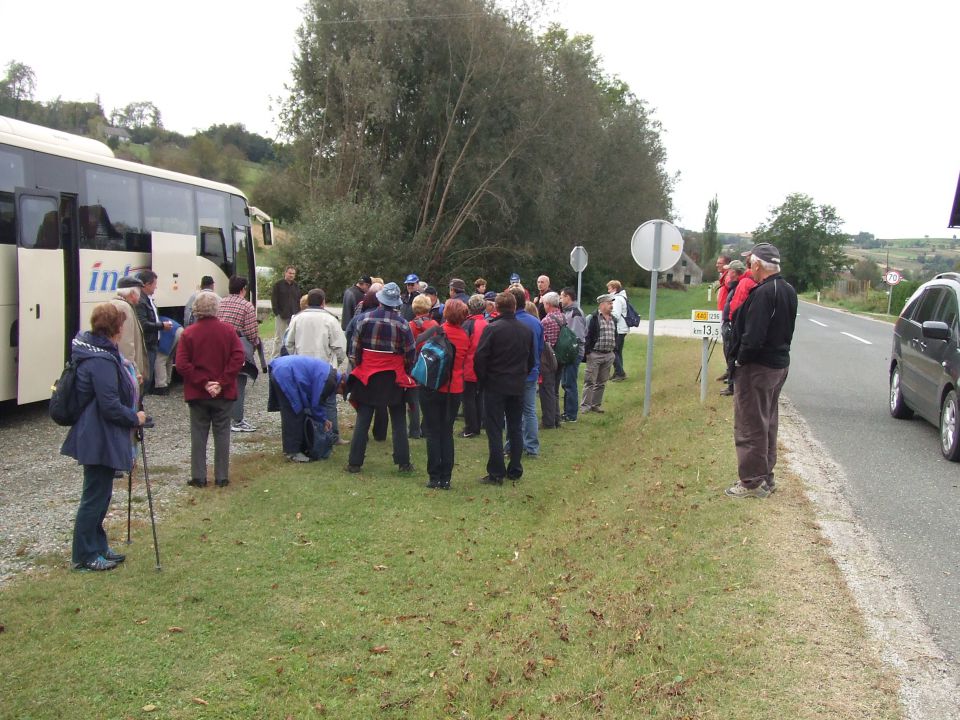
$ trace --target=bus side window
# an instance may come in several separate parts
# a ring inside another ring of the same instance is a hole
[[[200,256],[208,259],[219,267],[229,276],[232,274],[231,269],[226,249],[226,242],[221,228],[202,227],[200,238]]]

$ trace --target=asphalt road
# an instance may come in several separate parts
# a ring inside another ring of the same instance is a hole
[[[895,420],[888,411],[888,372],[892,338],[892,325],[801,302],[792,349],[790,373],[784,391],[808,423],[815,436],[844,471],[848,481],[846,495],[863,525],[874,534],[888,558],[910,584],[940,647],[956,662],[960,661],[960,464],[945,461],[940,453],[938,430],[921,419]]]

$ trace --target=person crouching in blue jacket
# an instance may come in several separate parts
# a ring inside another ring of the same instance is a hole
[[[270,388],[267,411],[279,411],[281,416],[281,433],[283,453],[293,462],[302,462],[329,458],[333,448],[332,421],[326,417],[325,404],[342,384],[343,376],[323,360],[304,355],[289,355],[275,358],[269,365]]]
[[[75,523],[72,552],[73,568],[81,570],[103,571],[114,569],[125,557],[110,549],[103,524],[112,496],[115,470],[130,472],[133,462],[131,430],[145,423],[145,412],[134,410],[137,390],[136,381],[123,367],[123,359],[117,345],[125,318],[124,314],[109,302],[94,307],[90,320],[91,330],[79,333],[72,342],[72,359],[77,365],[76,391],[84,408],[78,421],[70,428],[60,452],[77,460],[83,467],[84,484]]]

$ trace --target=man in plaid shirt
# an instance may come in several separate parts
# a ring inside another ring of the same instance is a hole
[[[245,278],[234,276],[229,279],[229,295],[221,300],[217,316],[220,320],[229,324],[236,330],[244,347],[246,362],[252,364],[254,350],[260,343],[255,307],[246,299],[248,282]],[[231,431],[236,432],[253,432],[257,429],[244,419],[245,388],[248,375],[244,366],[237,378],[237,398],[231,411]]]

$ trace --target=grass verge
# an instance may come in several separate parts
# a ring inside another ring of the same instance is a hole
[[[84,574],[60,568],[15,582],[0,593],[0,692],[5,717],[301,718],[636,717],[693,718],[897,718],[895,684],[881,668],[836,569],[821,544],[810,509],[796,484],[783,476],[780,491],[768,501],[728,501],[721,492],[735,475],[728,404],[715,396],[701,407],[696,377],[699,344],[658,338],[651,417],[641,419],[645,341],[634,335],[627,343],[628,382],[608,386],[606,412],[542,435],[543,457],[526,462],[524,479],[497,489],[476,484],[485,464],[485,442],[458,439],[458,464],[450,493],[425,490],[425,474],[398,476],[384,444],[371,443],[362,475],[346,475],[342,448],[331,461],[301,466],[278,462],[279,451],[235,460],[230,488],[198,491],[159,528],[163,572],[155,573],[148,526],[141,525],[126,565],[111,573]],[[424,468],[424,446],[416,443],[415,463]],[[120,525],[109,531],[119,544]]]

